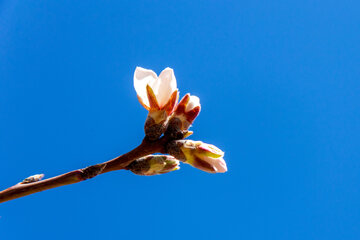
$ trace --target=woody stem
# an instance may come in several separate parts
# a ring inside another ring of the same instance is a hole
[[[164,147],[167,141],[167,139],[163,137],[155,141],[150,141],[145,138],[139,146],[129,152],[115,158],[106,162],[90,166],[85,168],[72,171],[51,178],[29,183],[22,182],[15,185],[0,192],[0,203],[22,197],[35,193],[58,187],[76,183],[95,177],[101,174],[117,170],[125,169],[132,162],[137,159],[153,153],[164,153]]]

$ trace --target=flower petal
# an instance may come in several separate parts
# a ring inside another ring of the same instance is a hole
[[[227,171],[227,167],[226,163],[223,158],[215,158],[217,159],[212,159],[214,168],[216,168],[216,172],[219,173],[223,173]]]
[[[192,163],[188,163],[194,167],[206,172],[211,173],[217,173],[217,169],[214,164],[211,163],[203,159],[196,157]],[[185,163],[187,163],[186,161]]]
[[[199,169],[212,173],[223,173],[227,171],[227,167],[225,162],[223,158],[215,158],[208,157],[204,158],[201,158],[203,167],[207,166],[204,163],[206,162],[210,166],[212,167],[208,167],[208,170],[204,169]],[[199,160],[198,161],[199,163]]]
[[[153,87],[153,89],[157,97],[160,107],[163,107],[168,101],[173,92],[177,89],[176,79],[174,73],[173,69],[169,68],[166,68],[160,73],[159,78],[159,84]],[[158,87],[157,89],[155,88]]]
[[[138,97],[141,101],[143,105],[149,108],[150,107],[149,102],[147,97],[147,93],[146,86],[149,85],[152,87],[157,80],[157,76],[156,73],[151,70],[142,68],[143,67],[136,67],[134,74],[134,87],[137,93]]]
[[[192,95],[191,94],[190,99],[186,107],[185,112],[187,112],[198,106],[200,106],[200,99],[196,96]]]

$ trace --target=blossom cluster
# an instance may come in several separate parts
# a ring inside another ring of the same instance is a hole
[[[200,141],[183,140],[193,133],[188,130],[196,118],[199,114],[201,109],[200,100],[197,96],[186,94],[178,103],[179,95],[176,80],[173,69],[167,67],[161,72],[159,76],[151,70],[137,67],[134,74],[134,87],[136,91],[138,99],[142,106],[149,111],[144,127],[146,138],[151,141],[155,141],[164,135],[170,140],[166,147],[167,153],[179,160],[201,170],[211,173],[226,172],[227,167],[223,157],[225,153],[213,145],[204,143]],[[163,162],[166,158],[156,158],[152,156],[141,160],[138,164],[146,165],[146,171],[141,175],[154,175],[164,170],[160,166],[165,166]],[[168,168],[167,172],[178,169],[178,164],[174,164],[177,166]],[[144,168],[137,168],[137,174],[141,174],[138,169]],[[170,155],[172,163],[174,160]],[[156,169],[161,169],[157,173]]]

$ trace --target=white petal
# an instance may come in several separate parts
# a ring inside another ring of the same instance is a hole
[[[223,173],[227,171],[227,168],[226,163],[223,158],[218,158],[204,157],[202,159],[212,165],[216,170],[216,172],[221,173]]]
[[[168,101],[171,95],[177,88],[176,80],[173,69],[169,68],[165,68],[160,74],[159,77],[159,84],[154,92],[155,92],[160,107],[164,106]]]
[[[186,107],[185,112],[187,112],[198,106],[200,106],[200,99],[196,96],[190,96],[190,99]]]
[[[134,74],[134,87],[137,93],[137,94],[144,104],[149,107],[149,102],[147,97],[146,88],[147,84],[148,84],[152,87],[157,81],[157,77],[156,73],[151,70],[142,68],[143,67],[136,67]]]
[[[226,163],[223,158],[218,158],[216,162],[215,166],[217,170],[217,172],[222,173],[226,172],[227,171],[227,167]]]

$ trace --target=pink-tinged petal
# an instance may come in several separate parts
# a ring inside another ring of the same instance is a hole
[[[175,77],[173,69],[169,68],[165,68],[160,74],[158,79],[160,83],[156,86],[157,88],[154,87],[154,91],[157,97],[158,101],[160,107],[162,107],[166,104],[173,93],[177,88],[176,78]]]
[[[137,93],[138,97],[141,101],[142,105],[147,107],[148,108],[150,107],[149,102],[147,97],[147,93],[146,86],[148,85],[152,86],[157,81],[157,77],[156,73],[151,70],[142,68],[140,67],[136,67],[134,74],[134,87]]]
[[[225,160],[222,158],[217,158],[214,164],[215,168],[218,170],[215,170],[219,173],[223,173],[227,171],[227,166]]]
[[[150,108],[150,110],[160,110],[159,103],[158,105],[157,99],[152,89],[148,84],[146,87],[147,92],[147,96]]]
[[[194,161],[193,161],[191,165],[194,167],[206,172],[211,173],[215,173],[217,172],[217,168],[212,164],[200,158],[198,158],[196,157]]]
[[[223,173],[227,171],[227,168],[226,163],[223,158],[218,158],[204,157],[206,158],[201,158],[204,162],[208,163],[214,170],[215,171],[211,173]]]
[[[194,95],[190,96],[190,98],[185,110],[185,112],[187,112],[195,108],[196,107],[200,106],[200,99],[196,96],[192,96]]]

